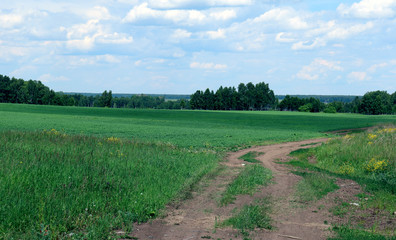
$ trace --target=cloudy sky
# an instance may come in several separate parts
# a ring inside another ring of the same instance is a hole
[[[278,94],[327,94],[360,95],[372,90],[385,90],[392,94],[396,89],[396,0],[311,0],[307,1],[293,0],[97,0],[84,1],[77,0],[13,0],[0,3],[0,74],[18,78],[40,80],[55,91],[96,92],[111,90],[116,93],[159,93],[190,94],[199,89],[216,89],[220,86],[236,86],[242,82],[266,82]]]

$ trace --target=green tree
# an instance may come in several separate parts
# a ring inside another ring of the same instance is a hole
[[[365,114],[372,115],[387,114],[391,114],[392,110],[391,97],[386,91],[372,91],[374,92],[369,92],[364,95],[362,99],[361,103],[359,107],[359,112]]]
[[[113,100],[112,93],[111,89],[108,93],[107,90],[105,90],[100,97],[99,97],[97,106],[102,107],[112,107],[112,102]]]

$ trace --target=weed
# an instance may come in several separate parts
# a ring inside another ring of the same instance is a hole
[[[246,166],[238,176],[227,188],[220,201],[220,205],[224,206],[234,201],[236,195],[245,194],[253,194],[259,186],[265,185],[269,183],[271,178],[272,178],[272,174],[270,170],[258,164],[253,164],[255,165],[250,165]]]
[[[261,163],[260,161],[256,159],[259,156],[265,153],[259,152],[251,151],[253,152],[250,152],[240,157],[239,159],[241,159],[247,162],[254,163]]]
[[[329,193],[339,188],[337,184],[335,184],[335,179],[328,176],[327,174],[313,172],[315,173],[299,172],[292,172],[294,173],[303,177],[303,178],[297,185],[297,190],[296,195],[297,199],[301,202],[305,202],[312,201],[320,199]]]
[[[245,236],[245,237],[249,236],[249,232],[257,228],[269,229],[270,230],[274,228],[272,225],[272,221],[269,215],[271,210],[271,207],[269,198],[266,198],[259,200],[255,203],[250,205],[246,205],[238,212],[232,217],[228,219],[221,223],[222,226],[231,226],[239,230],[241,234]]]
[[[338,235],[335,237],[328,238],[328,240],[354,240],[358,239],[371,240],[396,240],[396,236],[390,237],[392,236],[383,236],[378,234],[372,233],[362,229],[351,229],[350,227],[346,226],[334,226],[332,230]]]

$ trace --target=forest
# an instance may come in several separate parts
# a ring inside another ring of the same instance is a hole
[[[326,96],[314,95],[309,97],[300,95],[294,96],[276,96],[266,83],[262,82],[255,84],[250,82],[246,84],[240,83],[237,88],[233,87],[221,87],[215,91],[208,89],[204,91],[198,90],[187,99],[167,99],[163,96],[157,95],[127,95],[113,94],[111,90],[96,95],[92,94],[73,94],[54,91],[39,81],[33,80],[26,81],[22,79],[11,78],[7,76],[0,75],[0,103],[13,103],[47,105],[91,107],[128,108],[178,109],[223,110],[245,110],[258,111],[269,110],[292,111],[308,112],[343,113],[357,113],[371,115],[392,114],[396,114],[396,92],[389,94],[385,91],[375,91],[367,92],[363,97],[339,96]]]

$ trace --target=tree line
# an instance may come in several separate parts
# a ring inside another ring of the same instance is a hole
[[[190,100],[190,105],[191,109],[218,110],[267,110],[276,108],[277,100],[273,92],[266,83],[262,82],[255,85],[250,82],[248,84],[240,83],[237,90],[235,87],[220,87],[216,92],[206,89],[204,92],[199,90],[192,94]]]
[[[56,92],[50,89],[39,81],[32,80],[26,81],[22,79],[10,78],[7,76],[0,75],[0,103],[15,103],[49,105],[91,107],[128,108],[182,109],[223,110],[271,110],[290,111],[339,113],[356,113],[372,115],[387,114],[396,114],[396,92],[389,94],[385,91],[377,91],[367,92],[363,97],[356,97],[351,101],[342,101],[344,98],[327,98],[294,96],[286,95],[280,102],[275,96],[269,85],[263,82],[255,84],[250,82],[246,84],[240,83],[237,88],[233,87],[221,87],[215,91],[208,89],[204,91],[198,90],[190,96],[190,100],[182,99],[175,99],[168,102],[163,96],[135,95],[130,96],[113,97],[112,91],[105,91],[101,94],[94,95],[74,94],[66,94],[62,92]],[[323,99],[340,100],[325,103]]]
[[[280,102],[278,106],[279,110],[284,111],[320,112],[333,113],[339,112],[340,113],[357,113],[370,115],[391,114],[396,114],[396,92],[389,94],[385,91],[371,91],[373,92],[368,92],[362,97],[355,97],[353,101],[349,102],[336,101],[329,103],[324,103],[319,101],[319,99],[311,97],[312,98],[307,98],[291,97],[290,95],[286,95],[284,99]]]
[[[26,81],[22,79],[11,78],[7,76],[0,75],[0,103],[17,103],[28,104],[49,105],[68,106],[91,107],[102,107],[125,108],[147,108],[170,109],[174,109],[189,108],[189,103],[183,99],[168,101],[166,101],[164,97],[158,96],[154,97],[145,95],[134,95],[130,97],[113,97],[112,91],[105,91],[101,94],[87,96],[83,94],[66,94],[62,92],[56,92],[50,89],[40,81],[32,80]]]

